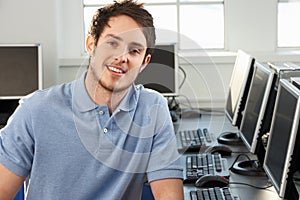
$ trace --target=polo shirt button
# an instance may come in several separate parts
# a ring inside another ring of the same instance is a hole
[[[105,128],[103,129],[104,133],[107,133],[109,131],[107,130],[109,129]]]
[[[101,115],[105,114],[104,113],[104,111],[100,110],[99,113]]]

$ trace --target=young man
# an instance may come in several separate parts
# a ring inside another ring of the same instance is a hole
[[[36,92],[22,99],[19,106],[0,133],[0,199],[12,199],[26,178],[30,180],[27,192],[27,199],[122,199],[139,200],[145,178],[149,181],[155,199],[183,199],[182,172],[177,151],[173,128],[166,101],[161,95],[156,92],[145,89],[141,85],[135,86],[134,81],[140,72],[144,69],[151,59],[151,49],[154,45],[155,39],[152,16],[139,4],[130,0],[124,0],[99,9],[92,21],[90,32],[86,42],[87,49],[90,59],[88,70],[79,79],[69,83]]]

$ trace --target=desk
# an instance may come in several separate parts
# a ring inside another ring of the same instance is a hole
[[[207,128],[212,135],[217,145],[217,138],[222,132],[229,131],[236,132],[238,131],[236,127],[233,127],[225,115],[202,115],[202,118],[184,119],[180,119],[178,123],[174,125],[176,130],[184,130],[202,128],[200,129]],[[267,189],[257,189],[249,186],[238,184],[231,184],[230,187],[233,194],[238,195],[241,200],[268,200],[266,199],[278,200],[282,199],[278,195],[273,186]],[[230,182],[238,182],[245,183],[259,187],[264,187],[269,184],[267,176],[247,176],[236,174],[230,171]],[[247,155],[252,158],[256,158],[256,156],[250,153],[244,145],[239,145],[235,146],[230,146],[233,151],[232,156],[228,157],[224,157],[227,159],[229,168],[232,165],[235,159],[239,154],[243,153]],[[184,192],[185,200],[190,200],[189,191],[198,189],[192,185],[194,184],[184,184]],[[242,156],[239,160],[245,159]]]

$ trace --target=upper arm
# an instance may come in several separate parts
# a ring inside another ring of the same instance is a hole
[[[15,174],[9,170],[4,166],[0,163],[0,200],[2,200],[13,199],[16,194],[19,190],[23,183],[25,179],[22,177]]]
[[[157,200],[163,199],[164,200],[182,200],[184,199],[183,190],[183,183],[182,179],[174,178],[169,178],[167,179],[163,179],[157,180],[150,182],[151,189],[154,197]]]

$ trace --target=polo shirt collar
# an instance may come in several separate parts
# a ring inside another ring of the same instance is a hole
[[[135,108],[138,100],[138,91],[135,85],[133,83],[129,88],[126,95],[125,96],[120,103],[117,109],[116,110],[130,111]]]
[[[74,105],[79,111],[84,112],[89,111],[95,109],[98,105],[94,103],[88,94],[88,93],[85,86],[85,82],[86,72],[82,74],[82,75],[79,79],[74,82],[73,91],[73,103]],[[130,111],[131,110],[135,108],[138,100],[138,90],[134,84],[132,84],[129,88],[126,95],[125,96],[120,103],[116,110]]]
[[[73,91],[73,106],[75,106],[79,111],[84,112],[92,110],[96,108],[97,106],[92,100],[88,94],[88,93],[85,86],[85,81],[86,73],[87,72],[83,73],[79,79],[74,82]]]

